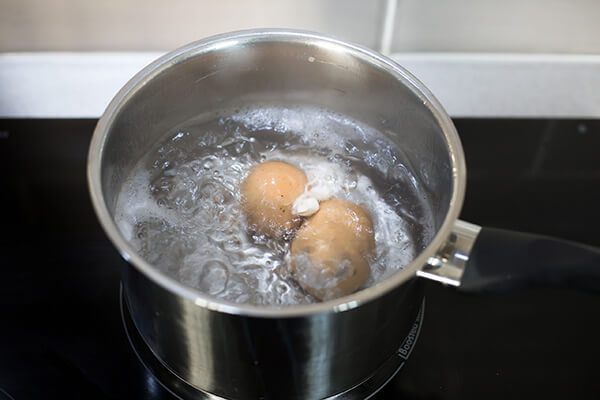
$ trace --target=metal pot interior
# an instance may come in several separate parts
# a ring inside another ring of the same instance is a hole
[[[274,30],[270,31],[250,31],[216,37],[192,44],[168,54],[146,68],[130,81],[115,98],[98,124],[90,150],[89,175],[93,201],[105,230],[127,259],[147,273],[151,267],[138,258],[119,234],[113,219],[118,192],[137,161],[147,153],[168,130],[184,121],[203,115],[208,118],[226,110],[253,104],[310,105],[348,116],[368,125],[378,131],[400,157],[399,162],[411,171],[421,189],[432,216],[432,232],[420,245],[421,253],[396,281],[372,290],[370,296],[377,296],[376,290],[386,291],[412,276],[443,241],[461,206],[464,187],[464,163],[460,146],[454,127],[440,105],[421,83],[394,63],[368,50],[314,34]],[[153,273],[152,278],[170,289],[176,288],[178,284]],[[187,291],[195,296],[203,294]]]

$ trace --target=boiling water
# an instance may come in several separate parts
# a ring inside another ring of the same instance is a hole
[[[343,198],[362,205],[369,211],[374,224],[376,248],[370,276],[365,286],[370,286],[385,279],[408,264],[430,241],[433,232],[431,213],[424,202],[419,182],[380,133],[343,115],[307,107],[263,107],[233,110],[227,116],[191,120],[167,133],[164,139],[138,163],[123,186],[117,202],[116,219],[122,234],[146,260],[168,275],[183,283],[210,295],[235,302],[262,305],[288,305],[315,302],[314,298],[302,291],[289,274],[286,259],[290,242],[273,240],[248,232],[240,205],[240,186],[252,166],[266,160],[283,160],[296,165],[306,173],[309,180],[326,183],[335,198]]]

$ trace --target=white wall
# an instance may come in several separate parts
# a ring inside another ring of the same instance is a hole
[[[392,51],[448,51],[471,52],[525,52],[548,53],[600,53],[600,1],[595,0],[403,0],[398,0],[395,31]]]
[[[386,0],[216,0],[97,0],[0,0],[0,51],[75,50],[169,50],[191,41],[222,32],[253,27],[291,27],[319,31],[375,48],[379,47]],[[583,53],[600,54],[600,0],[397,0],[397,9],[392,46],[392,51]]]
[[[379,37],[379,24],[384,12],[384,0],[369,1],[355,0],[249,0],[77,0],[0,0],[0,51],[75,50],[152,50],[165,51],[214,34],[235,30],[258,27],[287,27],[317,31],[333,35],[375,48]]]

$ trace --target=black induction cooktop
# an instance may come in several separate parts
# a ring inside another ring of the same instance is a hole
[[[92,209],[87,190],[85,172],[87,149],[96,120],[0,120],[0,206],[3,210],[0,225],[0,399],[173,399],[140,362],[130,346],[122,323],[119,300],[120,272],[125,264],[101,230]],[[438,284],[426,283],[426,308],[420,336],[407,362],[395,378],[374,399],[415,399],[598,398],[600,393],[600,294],[553,289],[532,289],[508,295],[482,296],[465,295]],[[461,218],[477,224],[541,233],[600,246],[600,120],[456,119],[456,124],[465,148],[468,168],[467,195]]]

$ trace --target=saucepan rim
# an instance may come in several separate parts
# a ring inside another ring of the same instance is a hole
[[[425,86],[409,72],[392,60],[372,50],[325,35],[308,31],[283,29],[252,29],[218,35],[194,42],[166,54],[142,69],[114,97],[97,123],[89,148],[87,168],[88,185],[94,209],[104,230],[123,258],[158,285],[167,290],[202,307],[218,312],[255,317],[274,318],[300,317],[314,314],[346,311],[378,298],[388,292],[397,288],[416,274],[438,250],[450,234],[462,207],[466,185],[466,168],[462,146],[453,123],[441,104]],[[101,175],[102,161],[111,126],[124,106],[142,86],[172,66],[194,57],[221,49],[254,42],[293,42],[304,41],[312,45],[344,52],[387,72],[410,88],[421,100],[434,116],[441,128],[447,144],[452,168],[452,189],[448,211],[440,228],[428,246],[407,266],[382,282],[347,296],[319,303],[289,306],[260,306],[236,303],[216,298],[184,285],[163,273],[141,257],[121,234],[107,207],[102,190]]]

